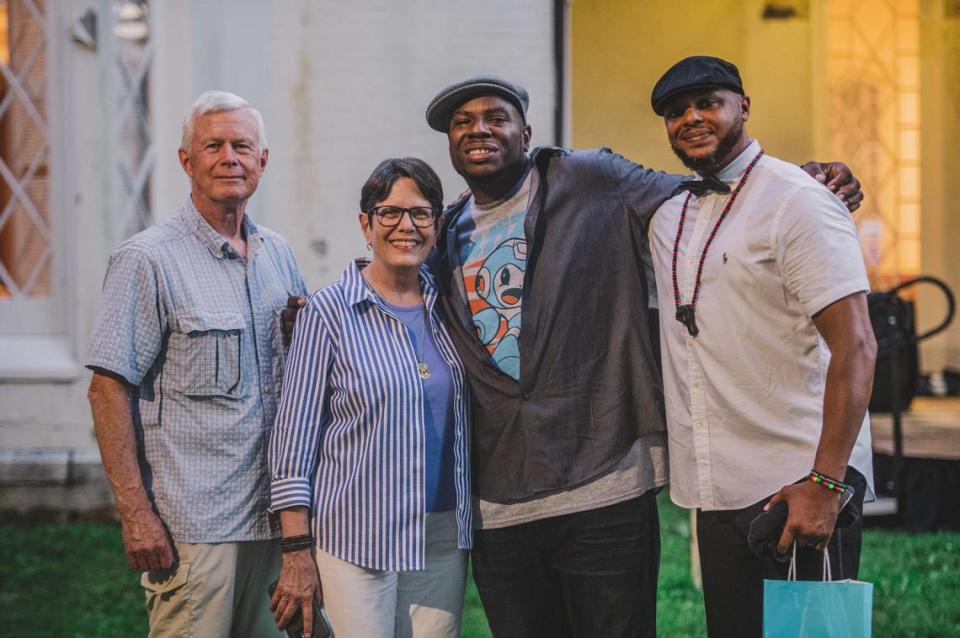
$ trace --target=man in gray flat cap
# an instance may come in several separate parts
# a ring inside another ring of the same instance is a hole
[[[859,511],[873,481],[869,422],[865,415],[871,391],[876,347],[865,295],[869,287],[855,224],[840,200],[795,166],[767,155],[745,130],[752,106],[735,65],[716,57],[696,56],[683,59],[664,73],[650,97],[654,111],[663,117],[671,148],[697,176],[683,185],[689,190],[666,200],[653,219],[650,232],[659,296],[671,310],[660,315],[672,499],[679,505],[697,510],[698,542],[709,636],[759,638],[763,631],[763,579],[786,579],[788,567],[760,542],[761,557],[750,549],[751,524],[769,502],[786,504],[764,517],[772,522],[770,539],[784,555],[795,541],[798,579],[823,579],[823,549],[828,546],[834,579],[857,578],[863,524],[859,520],[834,531],[842,505]]]
[[[552,147],[530,149],[531,126],[525,121],[529,97],[521,86],[495,76],[476,76],[441,90],[425,112],[429,126],[447,135],[452,164],[471,190],[447,210],[432,265],[455,343],[470,377],[473,400],[473,461],[479,525],[473,553],[473,572],[493,633],[498,636],[654,636],[660,538],[655,493],[667,480],[664,409],[648,304],[646,232],[652,214],[678,187],[682,178],[646,169],[606,149],[568,150]],[[826,165],[826,175],[855,208],[861,197],[858,184],[843,165]]]

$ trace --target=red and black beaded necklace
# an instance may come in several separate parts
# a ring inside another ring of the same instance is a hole
[[[690,304],[681,305],[677,271],[677,265],[680,242],[690,199],[693,193],[688,193],[682,207],[672,254],[672,280],[677,320],[685,325],[691,337],[696,337],[699,332],[695,317],[695,308],[701,288],[703,268],[708,251],[717,233],[720,226],[728,214],[752,171],[765,151],[760,150],[747,167],[717,220],[705,244],[699,260],[694,288]]]

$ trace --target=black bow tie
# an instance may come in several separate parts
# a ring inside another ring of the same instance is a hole
[[[731,192],[730,186],[721,181],[716,175],[708,174],[699,179],[691,179],[681,182],[678,187],[678,190],[687,190],[699,197],[703,197],[712,191],[723,195]]]

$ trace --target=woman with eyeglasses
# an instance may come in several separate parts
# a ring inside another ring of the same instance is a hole
[[[297,612],[303,615],[305,637],[320,620],[313,614],[312,600],[322,600],[336,637],[459,636],[467,556],[472,540],[468,452],[468,398],[464,372],[449,336],[434,307],[437,294],[433,278],[424,264],[436,238],[443,196],[439,178],[427,164],[414,158],[384,160],[374,171],[361,190],[359,225],[373,256],[350,263],[338,282],[314,293],[298,316],[289,355],[278,413],[270,444],[271,510],[280,512],[283,555],[281,575],[270,604],[281,629]]]

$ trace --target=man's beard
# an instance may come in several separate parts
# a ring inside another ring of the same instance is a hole
[[[671,148],[684,165],[702,175],[718,173],[724,166],[723,161],[736,145],[740,138],[744,127],[743,119],[739,119],[730,129],[725,136],[721,139],[714,152],[707,156],[698,158],[691,157],[671,143]]]

